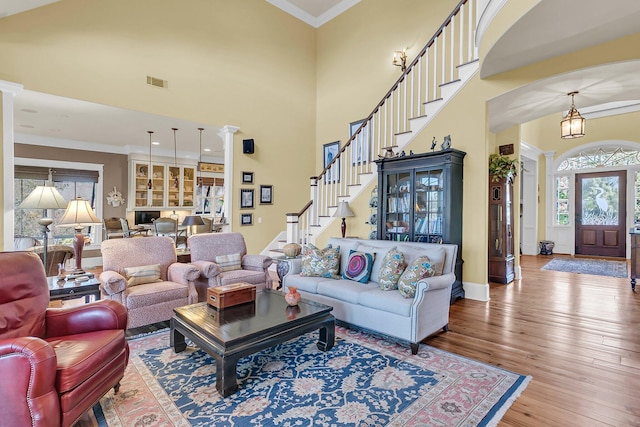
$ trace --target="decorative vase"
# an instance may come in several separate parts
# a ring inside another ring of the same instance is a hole
[[[298,244],[294,243],[290,243],[286,245],[282,248],[284,255],[288,258],[293,258],[297,257],[300,254],[301,250],[301,246]]]
[[[287,303],[291,306],[296,306],[300,300],[301,296],[296,287],[288,287],[288,292],[289,293],[285,294],[285,299]]]

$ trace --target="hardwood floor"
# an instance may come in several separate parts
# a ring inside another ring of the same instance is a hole
[[[451,307],[449,330],[425,341],[429,345],[501,367],[522,374],[532,376],[532,381],[502,419],[500,426],[640,426],[640,295],[633,293],[628,279],[540,270],[552,256],[521,256],[522,279],[507,285],[491,284],[491,301],[460,300]]]

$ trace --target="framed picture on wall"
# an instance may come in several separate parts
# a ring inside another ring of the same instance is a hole
[[[254,182],[254,173],[252,172],[248,172],[244,171],[246,172],[242,172],[242,183],[245,184],[253,184]]]
[[[271,185],[261,185],[260,188],[260,204],[272,204],[273,200],[273,186]]]
[[[340,140],[335,142],[329,143],[323,145],[323,164],[325,170],[327,167],[333,160],[338,155],[340,148]],[[332,165],[330,169],[326,170],[324,177],[324,183],[338,183],[340,180],[340,159],[338,158]]]
[[[254,190],[252,189],[241,189],[240,206],[241,209],[254,208]]]
[[[243,213],[245,214],[241,214],[241,225],[243,226],[248,225],[252,225],[253,221],[253,214],[249,213]]]
[[[366,163],[370,161],[370,144],[369,127],[365,126],[351,142],[351,161],[353,165],[362,164]],[[360,127],[364,121],[364,119],[350,123],[349,136],[352,137]]]

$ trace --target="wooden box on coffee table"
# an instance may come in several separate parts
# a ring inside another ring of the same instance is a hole
[[[207,290],[207,303],[212,306],[218,309],[222,309],[233,306],[253,301],[255,301],[256,293],[256,286],[252,284],[242,282],[238,283],[209,288]]]

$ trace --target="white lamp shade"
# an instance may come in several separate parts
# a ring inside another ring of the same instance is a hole
[[[79,197],[74,200],[70,201],[64,214],[59,223],[59,225],[86,225],[101,224],[101,220],[97,217],[88,201],[84,200],[80,197]]]
[[[349,205],[347,201],[340,201],[338,207],[335,212],[333,216],[333,217],[344,218],[351,217],[355,216]]]
[[[18,207],[22,209],[63,209],[67,207],[67,202],[58,191],[55,187],[42,185],[43,186],[37,186],[23,201]]]

